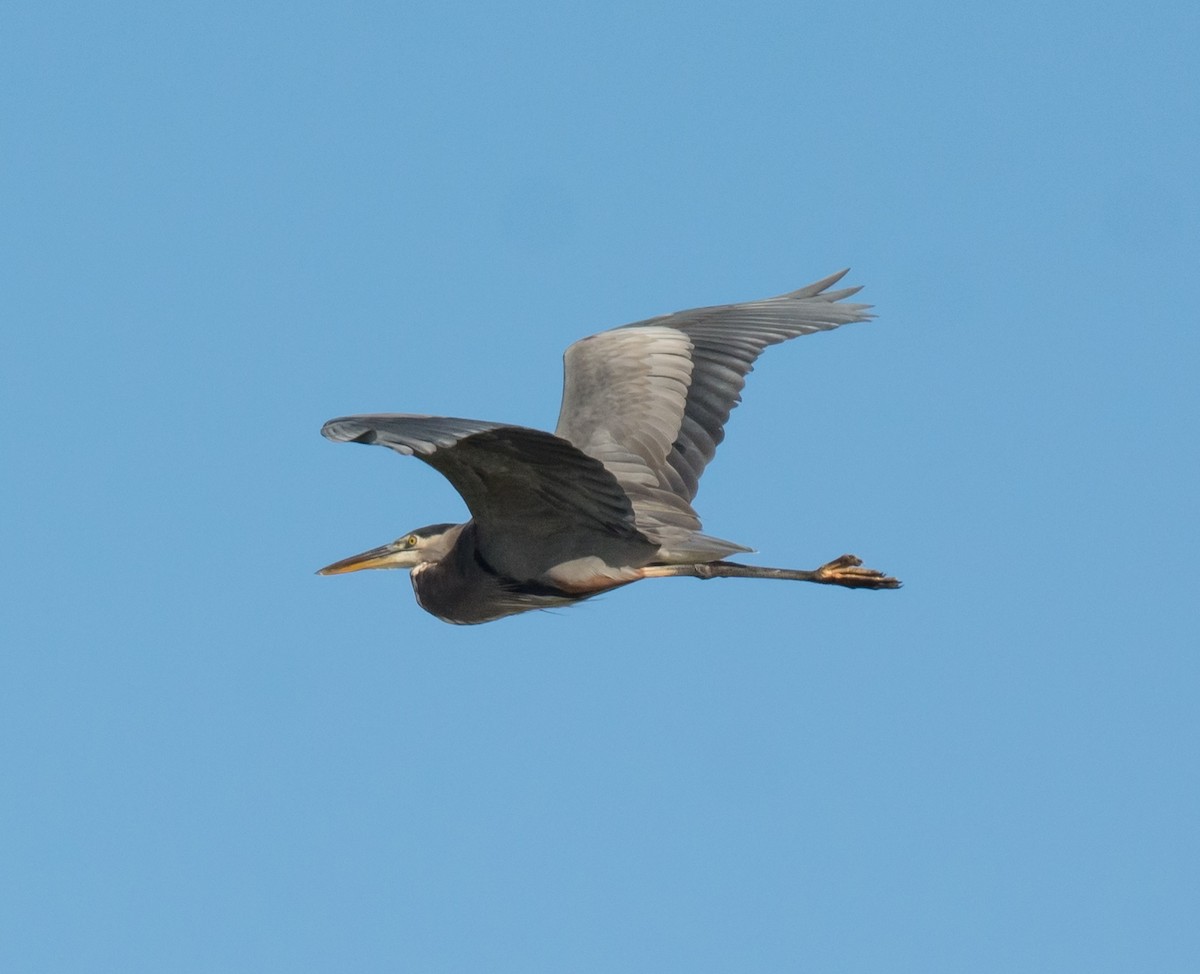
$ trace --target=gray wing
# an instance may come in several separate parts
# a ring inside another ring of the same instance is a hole
[[[384,445],[402,454],[415,456],[443,474],[462,496],[475,521],[481,554],[493,569],[517,579],[537,578],[553,567],[577,558],[596,556],[613,565],[644,564],[658,547],[637,530],[630,498],[603,464],[558,436],[528,428],[468,419],[399,414],[380,414],[338,418],[325,423],[321,434],[335,441]]]
[[[869,319],[868,305],[837,303],[861,289],[827,290],[848,272],[844,270],[804,288],[775,297],[745,303],[700,308],[652,318],[588,337],[570,346],[564,356],[564,393],[556,434],[603,462],[628,491],[639,514],[643,514],[641,493],[681,524],[688,514],[699,524],[690,506],[702,474],[724,436],[724,426],[737,403],[753,363],[766,347],[795,337]],[[657,511],[648,511],[654,523],[661,519]]]

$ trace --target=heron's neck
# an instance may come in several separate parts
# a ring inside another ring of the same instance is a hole
[[[458,624],[470,624],[488,621],[507,612],[497,613],[495,606],[501,593],[501,581],[491,570],[482,570],[478,564],[474,528],[470,521],[449,531],[439,541],[438,550],[445,548],[444,554],[428,560],[415,567],[410,574],[413,589],[419,604],[427,611],[445,621]]]
[[[431,542],[423,553],[426,563],[438,563],[444,561],[454,549],[462,537],[464,530],[469,526],[473,526],[471,521],[451,527],[435,541]]]

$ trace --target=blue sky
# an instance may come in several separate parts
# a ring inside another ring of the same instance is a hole
[[[1200,330],[1190,294],[1200,270],[1200,18],[1194,4],[591,4],[132,4],[10,5],[0,37],[3,124],[1,428],[0,691],[0,968],[16,971],[1190,971],[1200,968],[1196,570]],[[849,550],[906,580],[898,594],[734,581],[645,583],[573,609],[459,629],[420,612],[401,573],[316,577],[315,568],[424,524],[466,516],[452,489],[421,463],[322,440],[321,422],[351,412],[409,410],[553,426],[565,345],[602,328],[681,308],[762,297],[803,285],[846,265],[879,319],[771,349],[760,362],[696,502],[710,532],[757,547],[761,564],[809,567]]]

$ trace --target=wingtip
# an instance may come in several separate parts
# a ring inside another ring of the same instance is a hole
[[[810,284],[802,288],[795,292],[797,296],[808,297],[815,296],[825,291],[830,287],[842,280],[850,271],[850,267],[846,267],[824,278]]]
[[[862,289],[861,285],[842,289],[834,292],[828,292],[829,288],[841,281],[849,272],[851,268],[847,267],[822,279],[805,286],[786,295],[787,298],[800,299],[818,297],[832,302],[841,300],[858,292]]]
[[[320,431],[322,436],[334,441],[343,441],[344,437],[339,434],[339,427],[346,422],[346,417],[339,417],[327,421],[323,424]]]
[[[337,442],[348,442],[373,443],[376,437],[375,430],[363,424],[361,417],[339,417],[328,421],[321,427],[321,434],[328,439]]]

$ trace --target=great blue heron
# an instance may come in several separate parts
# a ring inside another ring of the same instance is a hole
[[[525,611],[573,603],[641,579],[673,576],[793,579],[857,588],[898,588],[900,583],[847,554],[811,571],[755,567],[724,561],[725,556],[752,549],[700,533],[700,519],[691,506],[701,475],[724,436],[724,426],[755,360],[765,347],[795,337],[870,318],[866,305],[837,303],[860,289],[827,290],[846,274],[846,270],[796,291],[759,301],[695,309],[649,319],[586,337],[567,348],[562,404],[555,433],[485,421],[407,414],[362,415],[330,420],[321,431],[331,440],[382,445],[419,458],[443,474],[463,497],[472,516],[465,524],[438,524],[413,530],[395,541],[329,565],[319,574],[335,574],[369,568],[409,568],[418,604],[442,620],[458,624],[482,623]]]

